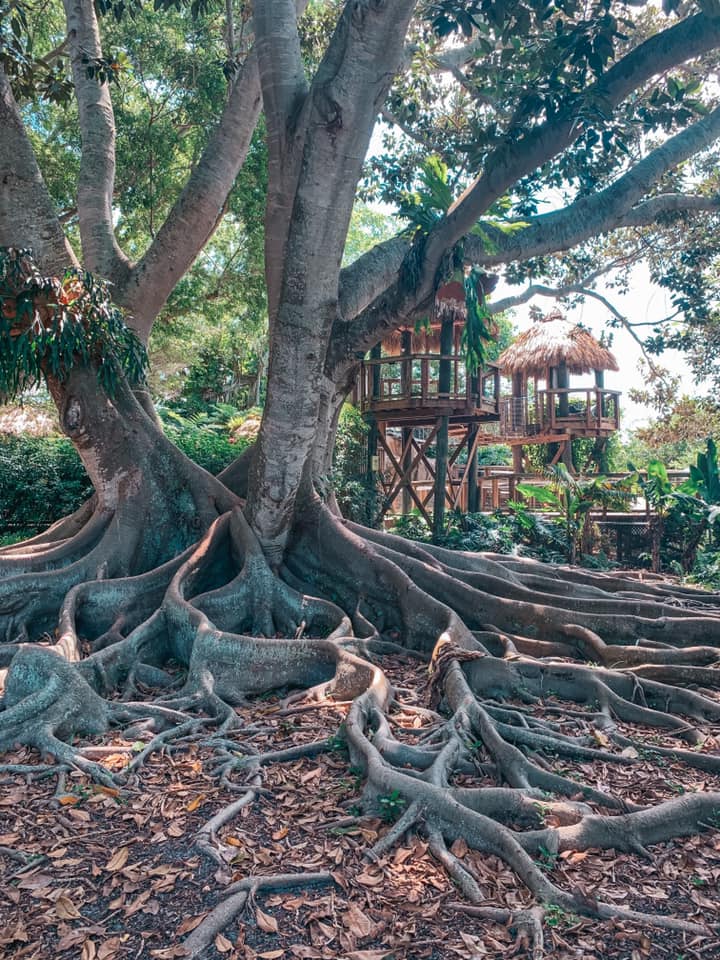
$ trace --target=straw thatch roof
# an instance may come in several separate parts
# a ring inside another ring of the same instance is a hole
[[[595,370],[608,370],[617,371],[619,367],[613,354],[596,340],[588,331],[568,320],[557,310],[537,320],[530,328],[518,336],[514,343],[503,352],[497,362],[504,374],[523,373],[530,376],[543,376],[549,367],[557,367],[564,361],[570,374],[588,373]]]

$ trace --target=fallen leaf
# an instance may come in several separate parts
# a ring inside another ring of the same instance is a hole
[[[97,960],[110,960],[121,946],[121,942],[120,937],[113,937],[101,944],[97,953]]]
[[[331,926],[319,920],[315,920],[317,927],[322,935],[329,941],[335,940],[336,933],[335,929]]]
[[[358,950],[345,954],[346,960],[387,960],[385,959],[393,956],[389,950]]]
[[[63,806],[75,805],[80,802],[80,797],[73,795],[63,795],[58,798],[58,802]]]
[[[188,812],[192,812],[199,808],[206,798],[204,794],[200,794],[187,804],[186,809]]]
[[[281,950],[276,950],[257,954],[258,958],[262,958],[262,960],[277,960],[284,955],[285,950],[279,949]]]
[[[284,827],[272,834],[272,838],[274,841],[278,841],[286,837],[289,831],[287,827]]]
[[[465,840],[460,837],[455,840],[449,850],[457,857],[462,858],[468,853],[468,846]]]
[[[115,872],[123,868],[127,862],[129,854],[129,847],[122,847],[116,851],[107,863],[104,868],[107,872]]]
[[[99,761],[101,765],[107,769],[114,770],[112,769],[119,770],[124,768],[129,764],[131,757],[128,752],[120,753],[119,752],[104,756]]]
[[[184,935],[192,931],[200,924],[207,914],[201,914],[196,916],[188,918],[180,924],[177,931],[178,935]]]
[[[232,942],[221,933],[218,933],[215,938],[214,944],[219,953],[226,953],[232,950],[233,946]]]
[[[353,903],[350,903],[347,911],[343,916],[343,922],[348,929],[357,937],[361,939],[371,936],[375,929],[376,925],[362,910]]]
[[[91,940],[86,939],[82,946],[80,957],[80,960],[96,960],[97,950],[95,942]]]
[[[279,927],[276,919],[272,916],[263,912],[259,907],[256,907],[255,913],[256,923],[260,929],[267,933],[278,933]]]
[[[71,899],[64,895],[60,895],[55,902],[55,909],[57,914],[60,919],[65,920],[77,919],[81,917],[80,912]]]
[[[603,747],[610,747],[610,741],[606,734],[597,729],[593,729],[592,732],[594,738],[598,744]]]

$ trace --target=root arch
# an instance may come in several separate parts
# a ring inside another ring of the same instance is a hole
[[[263,763],[285,759],[282,751],[266,758],[242,747],[242,722],[236,709],[247,698],[286,687],[288,711],[329,699],[349,705],[343,734],[352,764],[364,772],[364,803],[371,807],[382,796],[396,796],[402,815],[367,856],[382,856],[408,831],[418,830],[468,901],[477,906],[480,896],[472,865],[450,851],[454,841],[503,860],[535,897],[539,910],[513,919],[537,947],[542,935],[542,912],[550,903],[575,913],[658,925],[696,935],[705,929],[700,922],[624,909],[564,889],[537,864],[538,853],[613,847],[650,857],[652,844],[704,830],[719,815],[720,793],[711,790],[647,806],[572,774],[572,763],[630,766],[644,761],[643,729],[658,732],[653,756],[668,756],[720,778],[720,756],[702,749],[707,737],[720,728],[718,688],[720,649],[720,598],[659,583],[559,571],[512,558],[451,553],[343,522],[315,499],[303,504],[280,568],[271,569],[238,504],[217,512],[198,542],[156,566],[129,575],[63,581],[56,613],[57,641],[13,645],[0,720],[0,747],[23,742],[104,782],[133,777],[152,751],[202,735],[216,749],[221,783],[257,793]],[[432,725],[423,737],[398,736],[390,717],[398,696],[381,665],[389,651],[424,658],[429,669],[426,705],[415,709]],[[122,774],[111,775],[70,741],[131,724],[151,731],[149,743]],[[62,577],[78,560],[63,570],[12,574],[2,586],[25,577]],[[16,634],[17,610],[2,612],[5,637]],[[43,543],[7,556],[35,563]],[[213,822],[202,843],[211,849],[217,824]],[[67,538],[45,541],[52,552]],[[191,943],[205,943],[206,927]],[[231,910],[213,912],[213,924]],[[328,750],[326,741],[304,749]]]

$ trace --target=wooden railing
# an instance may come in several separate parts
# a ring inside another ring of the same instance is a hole
[[[507,437],[529,436],[546,432],[562,432],[570,428],[579,428],[588,433],[619,429],[619,392],[596,387],[586,388],[560,388],[538,391],[534,398],[522,397],[504,397],[500,399],[501,434]]]
[[[363,412],[375,408],[431,405],[435,402],[454,401],[461,405],[473,405],[486,409],[491,406],[497,413],[500,389],[500,373],[496,367],[483,368],[475,375],[468,374],[465,359],[459,355],[415,354],[409,356],[395,356],[363,360],[353,399]],[[449,369],[449,389],[440,391],[440,376],[441,362],[447,362]]]

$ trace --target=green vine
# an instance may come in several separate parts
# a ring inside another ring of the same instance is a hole
[[[466,321],[462,335],[461,344],[469,373],[475,374],[485,361],[486,355],[486,344],[493,339],[491,314],[488,309],[483,289],[483,282],[487,277],[480,268],[475,265],[464,278],[466,310]]]
[[[100,386],[112,397],[120,375],[124,374],[131,383],[144,383],[147,367],[147,352],[137,336],[126,324],[121,311],[112,303],[108,285],[84,271],[69,269],[61,279],[41,276],[29,250],[0,247],[0,396],[11,398],[23,390],[51,379],[64,381],[75,365],[94,366]]]

